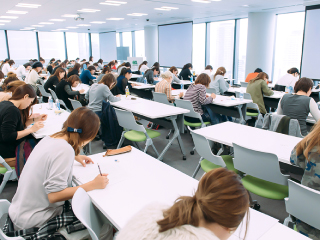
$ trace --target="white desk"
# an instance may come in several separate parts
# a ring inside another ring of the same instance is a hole
[[[155,85],[151,84],[146,84],[134,81],[128,81],[129,83],[133,83],[139,86],[132,86],[132,88],[137,89],[154,89],[155,87]]]
[[[195,130],[195,132],[203,136],[212,141],[215,141],[232,147],[232,143],[236,143],[248,148],[253,149],[259,151],[272,153],[278,156],[279,161],[284,162],[282,163],[290,164],[290,155],[292,150],[301,140],[301,138],[291,136],[279,133],[238,124],[230,122],[226,122],[204,128]]]
[[[48,103],[44,103],[40,104],[37,104],[33,106],[33,113],[47,114],[48,116],[46,121],[44,121],[44,127],[36,132],[33,133],[33,136],[37,139],[43,138],[43,137],[51,135],[57,132],[61,131],[63,123],[66,121],[70,114],[70,113],[62,109],[63,111],[60,115],[56,115],[53,110],[55,109],[51,110],[48,109],[49,105]]]
[[[259,240],[282,240],[286,239],[299,240],[309,240],[311,239],[289,228],[282,224],[278,223],[272,227],[269,231],[264,234],[263,235]]]
[[[72,87],[72,90],[75,91],[79,91],[83,89],[85,90],[85,92],[81,94],[85,94],[89,91],[90,87],[90,86],[86,84],[81,83],[76,87]]]
[[[140,77],[144,77],[142,76],[144,75],[132,74],[131,78],[135,78],[135,79]]]
[[[142,118],[144,118],[159,124],[163,126],[168,126],[168,120],[170,120],[172,124],[169,124],[169,128],[174,128],[174,134],[164,149],[161,153],[158,159],[162,160],[164,155],[171,145],[176,138],[178,140],[182,154],[183,154],[183,159],[185,159],[185,152],[178,125],[177,126],[177,121],[179,121],[179,125],[183,125],[183,114],[188,113],[189,110],[168,105],[140,98],[136,98],[136,100],[132,100],[128,99],[123,95],[121,101],[110,103],[115,107],[116,107],[130,111],[138,115]],[[166,118],[166,120],[160,118]]]
[[[230,87],[227,91],[227,92],[232,93],[239,92],[246,93],[246,89],[248,88],[244,87],[239,87],[241,88],[234,87]],[[273,90],[274,94],[270,96],[266,96],[264,95],[265,98],[272,98],[281,99],[285,93],[285,92],[278,91],[274,91]]]

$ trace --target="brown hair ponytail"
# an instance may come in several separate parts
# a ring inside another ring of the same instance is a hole
[[[226,69],[224,67],[220,67],[216,70],[216,74],[215,72],[213,79],[215,80],[215,78],[217,75],[221,75],[224,76],[226,72]]]
[[[173,228],[188,224],[198,227],[201,219],[205,220],[208,223],[216,223],[222,226],[230,229],[237,228],[243,219],[249,208],[249,196],[247,191],[242,184],[238,176],[232,171],[223,168],[219,168],[209,172],[203,176],[199,183],[197,191],[193,197],[182,197],[178,198],[174,205],[164,212],[164,218],[158,221],[159,228],[159,232],[164,232]]]
[[[252,83],[256,81],[257,80],[261,80],[259,79],[265,80],[265,78],[269,79],[269,78],[268,74],[264,72],[260,72],[257,76],[257,77],[254,78],[249,81],[249,83]]]

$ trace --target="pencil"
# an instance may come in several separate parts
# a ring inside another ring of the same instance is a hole
[[[99,171],[101,176],[102,176],[101,170],[99,164],[97,164],[98,166]]]

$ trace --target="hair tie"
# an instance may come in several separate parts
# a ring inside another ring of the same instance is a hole
[[[78,129],[69,127],[67,129],[68,132],[71,132],[80,133],[78,134],[82,133],[82,129]]]

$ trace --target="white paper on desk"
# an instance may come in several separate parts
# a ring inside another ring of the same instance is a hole
[[[247,231],[246,240],[256,240],[258,239],[268,231],[275,225],[278,223],[278,220],[267,215],[252,209],[249,209],[249,223]],[[240,239],[244,239],[246,228],[246,220],[247,216],[245,216],[243,221],[233,235],[234,235]]]

